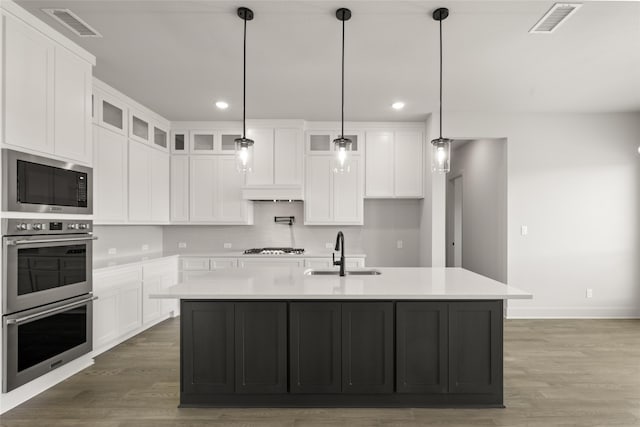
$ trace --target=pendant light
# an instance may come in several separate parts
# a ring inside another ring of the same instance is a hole
[[[442,21],[448,17],[450,11],[446,8],[438,8],[433,13],[433,19],[439,22],[440,42],[440,70],[439,91],[440,89],[439,108],[439,128],[440,137],[431,141],[432,147],[432,171],[439,173],[446,173],[450,172],[450,168],[451,146],[452,140],[447,138],[443,138],[442,133],[442,65],[443,61],[442,48]]]
[[[237,11],[238,16],[244,21],[244,33],[243,56],[243,124],[242,137],[234,139],[235,145],[236,164],[238,172],[243,173],[247,173],[252,171],[253,161],[253,151],[254,141],[246,137],[246,35],[247,21],[253,20],[253,12],[248,8],[244,7],[239,7]]]
[[[344,73],[345,29],[345,22],[351,18],[351,11],[346,8],[341,8],[336,11],[336,16],[339,21],[342,21],[342,54],[341,77],[341,131],[340,136],[333,141],[335,154],[334,165],[333,171],[336,173],[346,173],[350,172],[350,155],[349,153],[352,149],[352,140],[344,137]]]

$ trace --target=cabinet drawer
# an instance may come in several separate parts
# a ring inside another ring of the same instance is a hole
[[[211,258],[210,261],[210,266],[211,270],[215,270],[229,268],[237,268],[238,264],[238,260],[235,258]]]
[[[210,258],[182,258],[182,271],[191,270],[210,270]]]

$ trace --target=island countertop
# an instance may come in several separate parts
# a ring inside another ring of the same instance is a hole
[[[461,268],[375,268],[382,274],[369,276],[349,275],[345,277],[333,276],[316,276],[306,275],[304,268],[268,267],[264,268],[224,269],[211,272],[150,295],[152,298],[223,300],[318,300],[451,300],[488,300],[531,299],[533,294]]]

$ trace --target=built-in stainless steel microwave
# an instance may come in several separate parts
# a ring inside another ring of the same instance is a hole
[[[92,169],[88,167],[7,149],[2,149],[3,170],[4,174],[3,185],[2,210],[18,212],[39,212],[81,214],[92,214]]]

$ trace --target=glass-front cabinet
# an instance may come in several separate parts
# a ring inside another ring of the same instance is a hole
[[[189,154],[189,132],[185,130],[173,130],[171,133],[171,154]]]
[[[242,136],[240,130],[192,130],[190,133],[190,154],[233,154],[235,150],[235,139]],[[182,132],[182,136],[186,137],[186,132]],[[181,152],[174,148],[172,152]],[[172,142],[176,144],[176,138]],[[181,135],[176,132],[175,136]]]
[[[310,154],[328,154],[335,151],[333,140],[340,136],[340,130],[322,131],[311,130],[307,132],[306,145],[306,151]],[[358,132],[346,130],[344,136],[352,140],[352,146],[351,150],[356,154],[361,154],[364,139],[363,132]]]
[[[168,132],[160,127],[154,124],[154,135],[153,142],[156,147],[166,151],[168,150]]]
[[[130,138],[139,142],[148,143],[150,140],[150,126],[149,121],[140,114],[134,111],[130,112],[130,123],[129,136]]]

